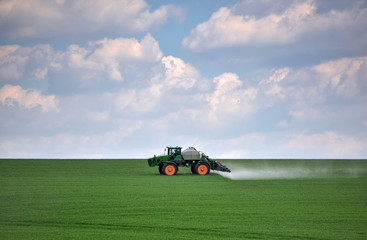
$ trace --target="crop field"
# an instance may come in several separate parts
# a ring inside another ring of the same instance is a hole
[[[205,176],[192,175],[190,169],[181,168],[176,176],[161,176],[156,168],[150,168],[145,160],[64,160],[0,159],[0,239],[191,239],[321,239],[367,239],[367,160],[219,160],[232,169],[232,174],[222,176],[215,173]]]

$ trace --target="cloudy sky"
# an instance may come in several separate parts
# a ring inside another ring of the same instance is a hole
[[[157,0],[96,0],[92,1],[38,0],[1,0],[0,8],[0,158],[145,158],[161,153],[166,145],[193,146],[212,157],[221,158],[367,158],[367,0],[335,0],[331,1],[311,0],[254,1],[186,0],[179,1]]]

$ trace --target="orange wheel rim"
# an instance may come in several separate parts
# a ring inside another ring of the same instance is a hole
[[[207,174],[208,170],[208,167],[206,165],[202,164],[201,166],[200,164],[197,170],[200,175],[204,175]]]
[[[169,166],[166,166],[165,171],[166,175],[174,175],[175,171],[175,167],[171,165],[167,165]]]

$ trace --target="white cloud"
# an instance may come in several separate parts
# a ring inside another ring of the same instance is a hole
[[[208,98],[210,109],[210,115],[211,119],[215,120],[219,120],[219,118],[225,118],[227,119],[233,115],[244,116],[255,111],[257,107],[253,102],[256,97],[257,93],[257,89],[251,87],[242,89],[241,87],[243,83],[236,74],[232,73],[223,73],[223,74],[214,78],[213,81],[216,86],[215,91]]]
[[[3,140],[5,138],[0,138],[0,156],[28,158],[32,157],[77,158],[83,157],[92,158],[123,158],[123,157],[127,158],[131,157],[130,152],[122,146],[129,144],[124,141],[140,130],[142,124],[141,120],[134,123],[121,123],[121,127],[98,133],[93,133],[89,134],[85,133],[59,133],[49,136],[43,136],[39,135],[35,136],[13,136]]]
[[[184,15],[182,9],[169,5],[165,5],[151,12],[149,6],[144,0],[128,0],[90,1],[86,2],[81,0],[71,1],[23,0],[6,0],[0,2],[0,27],[3,37],[10,38],[46,38],[48,39],[57,37],[62,38],[67,35],[80,36],[90,36],[94,34],[105,34],[118,32],[121,34],[142,32],[154,29],[165,23],[169,17],[181,19]]]
[[[186,93],[188,89],[193,88],[197,80],[201,78],[199,73],[193,66],[179,58],[171,56],[164,57],[157,42],[150,34],[146,34],[140,41],[134,38],[128,38],[104,39],[99,41],[89,42],[86,46],[70,45],[65,52],[60,51],[56,52],[48,45],[39,45],[32,47],[22,47],[17,45],[3,46],[0,50],[0,73],[4,76],[0,79],[7,84],[15,80],[19,83],[26,82],[33,79],[44,79],[47,84],[49,92],[57,94],[64,93],[85,94],[89,89],[94,92],[99,92],[109,100],[107,104],[112,103],[118,112],[123,112],[128,109],[130,113],[144,113],[154,108],[160,99],[168,99],[172,93],[175,97]],[[127,85],[119,85],[126,77],[130,77]],[[105,119],[105,113],[95,119]],[[85,104],[80,102],[76,99],[77,104]]]
[[[335,109],[333,110],[329,108],[330,101],[341,102],[346,98],[361,102],[361,106],[365,105],[362,99],[366,99],[365,93],[367,90],[366,74],[367,70],[367,61],[366,57],[358,57],[354,58],[345,58],[337,60],[325,62],[314,66],[294,70],[289,67],[269,70],[267,77],[262,77],[257,81],[246,82],[240,80],[238,75],[234,73],[224,73],[211,80],[215,87],[214,91],[207,90],[207,109],[204,108],[196,109],[196,111],[207,112],[208,116],[207,122],[227,123],[251,117],[256,113],[262,113],[266,109],[278,109],[285,112],[274,113],[270,118],[274,120],[273,126],[282,128],[290,126],[291,122],[284,121],[290,116],[282,116],[283,120],[278,118],[282,113],[287,113],[292,117],[292,121],[301,122],[311,121],[309,122],[325,121],[327,114],[331,114],[335,118],[339,118],[345,108]],[[338,81],[335,81],[336,76],[338,77]],[[198,116],[197,113],[192,116]],[[198,104],[203,106],[203,103]]]
[[[367,90],[367,61],[366,57],[356,57],[352,58],[345,58],[324,62],[317,65],[298,69],[290,69],[287,74],[280,78],[280,81],[270,81],[274,75],[261,81],[257,87],[260,91],[255,102],[264,109],[278,109],[271,117],[275,119],[274,126],[283,127],[288,126],[292,128],[301,126],[311,130],[318,131],[323,128],[328,130],[336,128],[340,130],[350,131],[350,125],[357,126],[356,123],[363,120],[366,116],[367,98],[366,94]],[[282,121],[290,116],[291,118],[287,123]],[[357,122],[347,124],[344,123],[353,120]],[[284,72],[280,68],[272,71],[276,71]],[[286,112],[289,116],[283,116]]]
[[[159,61],[162,57],[162,53],[159,47],[158,42],[149,34],[147,34],[142,38],[140,43],[134,38],[127,38],[105,39],[98,41],[94,43],[89,44],[98,46],[90,57],[90,58],[95,60],[99,59],[103,62],[108,62],[112,60],[121,61],[132,61],[136,60],[143,61]]]
[[[48,45],[38,45],[31,47],[24,47],[17,45],[0,46],[0,81],[6,83],[11,83],[17,80],[17,83],[32,80],[44,80],[50,75],[50,82],[57,92],[65,88],[69,89],[73,87],[84,86],[89,86],[101,82],[122,82],[126,76],[132,75],[136,76],[149,77],[152,65],[159,65],[163,56],[158,43],[150,34],[146,34],[140,41],[134,38],[126,38],[104,39],[99,41],[89,42],[87,46],[71,45],[64,51],[55,51]],[[141,75],[147,71],[149,75]]]
[[[363,98],[363,91],[365,83],[363,75],[367,70],[363,62],[365,58],[352,58],[342,61],[345,65],[339,65],[326,76],[322,71],[326,66],[333,65],[341,60],[337,60],[323,63],[318,65],[294,70],[290,68],[271,69],[268,73],[268,77],[262,77],[257,81],[242,81],[236,73],[224,73],[212,79],[210,84],[212,88],[207,88],[203,91],[195,89],[196,83],[202,81],[197,70],[187,63],[178,58],[170,56],[162,58],[160,67],[154,69],[154,75],[144,88],[136,89],[126,89],[117,93],[117,95],[112,95],[117,109],[121,112],[142,113],[153,110],[166,112],[162,106],[175,106],[167,118],[171,120],[165,125],[176,123],[181,120],[172,117],[181,114],[181,118],[201,126],[209,127],[218,124],[230,125],[229,123],[249,119],[258,113],[260,118],[264,111],[269,108],[273,113],[265,118],[274,119],[273,126],[279,128],[294,127],[294,123],[300,123],[325,121],[327,114],[333,114],[334,118],[341,114],[342,109],[329,110],[326,100],[343,101],[344,95],[333,94],[337,85],[328,84],[324,86],[325,82],[331,82],[335,72],[341,72],[343,76],[339,84],[348,81],[349,76],[353,76],[360,92],[360,96],[354,96],[354,99]],[[352,75],[349,66],[354,66],[353,62],[358,62],[358,68],[354,67]],[[290,121],[285,121],[289,116],[293,117]],[[271,109],[280,109],[279,113]],[[180,107],[176,108],[178,103]]]
[[[178,87],[182,87],[183,89],[187,89],[192,88],[196,81],[199,76],[199,75],[196,69],[189,64],[184,62],[182,59],[176,57],[170,56],[162,58],[162,64],[164,64],[165,68],[164,78],[165,86],[163,87],[173,87],[177,88]]]
[[[166,99],[170,97],[169,90],[180,89],[187,90],[193,87],[200,76],[196,69],[189,64],[184,62],[182,59],[171,56],[162,57],[160,64],[154,68],[154,76],[149,80],[149,85],[141,89],[131,89],[120,92],[115,98],[115,105],[119,111],[129,108],[136,112],[143,113],[153,109],[161,98]],[[171,103],[170,102],[166,102],[166,106]]]
[[[28,60],[29,57],[26,55],[21,55],[13,54],[21,47],[17,45],[9,45],[7,46],[0,46],[0,73],[1,79],[16,79],[21,77],[23,73],[22,69],[25,64]]]
[[[133,115],[142,113],[147,112],[155,108],[158,101],[160,97],[160,93],[156,92],[150,87],[139,90],[131,89],[126,91],[122,91],[115,94],[111,94],[111,96],[115,105],[117,112],[124,113],[128,113]]]
[[[40,91],[33,89],[27,89],[25,90],[20,86],[4,85],[0,90],[0,101],[2,105],[13,106],[17,104],[18,106],[23,107],[27,109],[31,109],[40,106],[44,112],[54,111],[58,111],[57,104],[57,100],[55,95],[43,95]]]
[[[223,7],[213,13],[209,20],[196,26],[191,32],[189,37],[185,38],[182,43],[186,48],[196,51],[207,49],[230,46],[247,45],[253,46],[272,45],[277,45],[291,43],[296,41],[303,37],[322,32],[338,30],[342,34],[355,29],[364,28],[367,17],[367,8],[360,8],[358,3],[354,8],[346,10],[331,10],[325,13],[317,13],[314,1],[309,0],[303,1],[295,1],[280,13],[268,13],[268,15],[257,17],[243,13],[243,9],[237,8],[237,4],[233,8]]]
[[[338,95],[344,97],[351,98],[361,93],[362,91],[367,89],[367,81],[364,79],[367,79],[367,57],[356,57],[354,58],[345,58],[337,60],[324,62],[310,69],[313,71],[315,71],[319,78],[319,83],[318,90],[321,91],[327,88],[331,89]]]
[[[274,97],[278,99],[283,99],[286,97],[286,93],[287,89],[282,88],[282,82],[288,75],[291,71],[291,69],[289,68],[283,68],[279,69],[276,69],[272,71],[272,75],[268,78],[263,80],[259,83],[259,86],[267,97]]]
[[[291,136],[284,148],[291,150],[299,150],[304,151],[306,156],[313,157],[324,156],[332,158],[348,158],[359,155],[359,153],[367,148],[367,139],[363,139],[348,135],[343,134],[333,131],[327,131],[329,132],[310,134],[306,133],[302,133]]]
[[[29,78],[37,80],[43,79],[47,74],[49,65],[52,64],[52,59],[55,53],[49,45],[37,45],[33,47],[22,47],[18,45],[7,45],[3,46],[0,46],[0,81],[14,80],[22,78]]]
[[[333,110],[335,112],[347,106],[350,107],[359,102],[359,106],[365,106],[367,86],[367,57],[355,57],[353,58],[345,58],[324,62],[314,66],[302,68],[297,70],[293,70],[281,84],[282,92],[287,96],[288,104],[293,105],[289,112],[293,116],[300,119],[305,117],[309,118],[325,114],[323,107],[327,107],[327,105],[332,105],[337,106],[338,103],[344,102],[346,103]]]
[[[122,82],[124,73],[135,70],[137,63],[158,62],[162,57],[162,53],[156,40],[148,33],[140,42],[133,38],[104,39],[100,41],[90,42],[88,48],[84,48],[77,45],[71,45],[66,52],[61,58],[63,58],[65,62],[64,64],[71,68],[82,70],[82,79],[88,79],[95,78],[97,75],[105,72],[111,80],[118,82]]]
[[[234,72],[227,72],[206,80],[194,66],[178,57],[163,55],[156,40],[148,34],[140,40],[133,38],[104,39],[83,45],[72,45],[65,51],[56,51],[47,45],[38,45],[33,47],[3,46],[0,52],[2,81],[5,85],[0,89],[0,104],[4,105],[1,120],[5,123],[0,130],[4,135],[0,136],[1,156],[15,156],[17,149],[22,148],[24,152],[18,151],[23,156],[48,156],[47,148],[54,149],[58,156],[66,156],[65,151],[81,142],[80,148],[69,151],[68,156],[108,156],[119,157],[123,153],[129,154],[128,147],[121,149],[119,145],[133,145],[139,138],[154,149],[157,145],[172,141],[180,145],[194,143],[205,145],[210,149],[208,153],[215,156],[252,157],[279,157],[296,156],[343,157],[354,151],[357,157],[363,156],[365,143],[362,131],[361,126],[366,120],[366,87],[367,57],[344,58],[325,62],[309,67],[292,68],[285,67],[245,73],[246,78]],[[28,109],[38,108],[44,112],[59,111],[61,114],[49,114],[42,119],[33,111],[12,111],[12,106]],[[49,84],[39,89],[47,89],[47,93],[36,89],[34,83],[41,79]],[[9,112],[35,117],[31,124],[25,121],[26,117],[13,117]],[[330,155],[332,148],[340,146],[343,141],[348,145]],[[325,150],[313,143],[326,142]],[[82,82],[89,86],[88,90],[78,87]],[[6,130],[10,126],[23,126],[16,130]],[[155,136],[159,136],[158,142],[150,143]],[[23,136],[12,139],[11,134]],[[63,92],[59,86],[69,87]],[[30,129],[41,129],[40,134]],[[141,156],[140,149],[134,149]],[[204,82],[205,87],[198,87]],[[23,142],[24,147],[17,142]]]

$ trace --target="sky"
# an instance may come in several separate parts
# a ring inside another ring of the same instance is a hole
[[[367,0],[335,0],[331,1],[311,0],[230,0],[226,1],[214,0],[117,0],[70,1],[62,0],[0,0],[0,158],[146,158],[162,153],[166,146],[195,147],[211,157],[218,158],[367,158]]]

